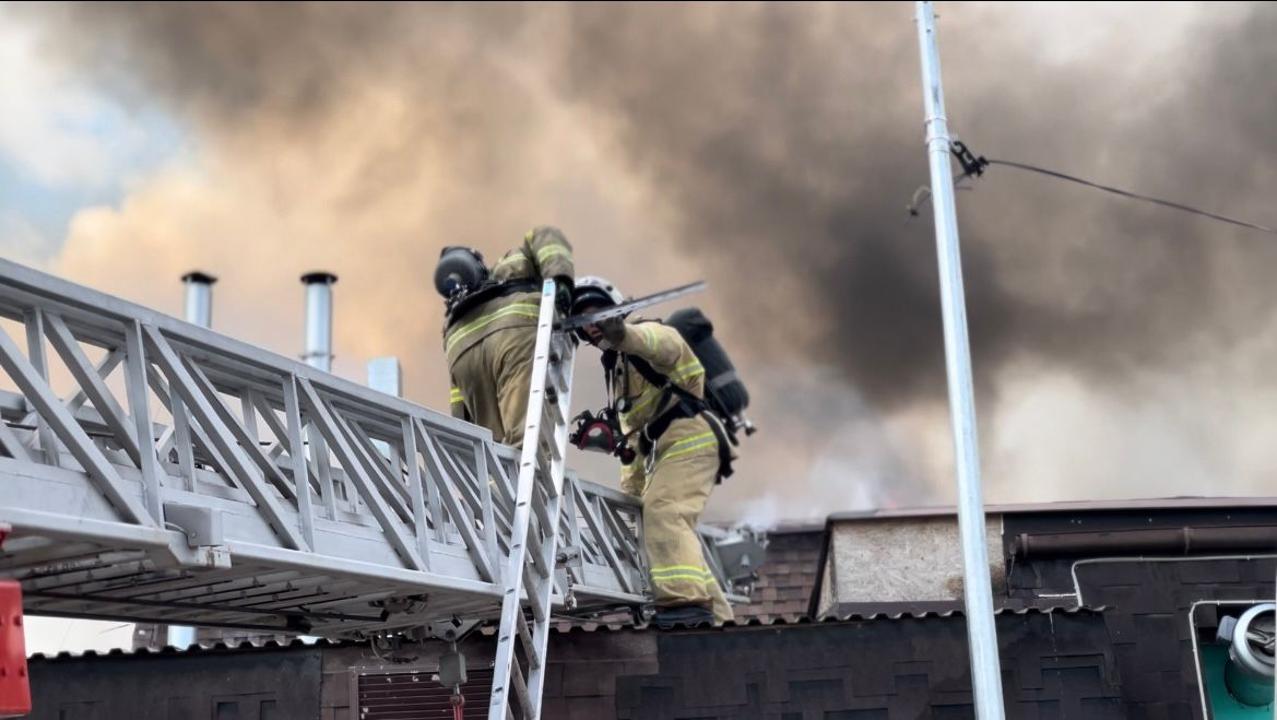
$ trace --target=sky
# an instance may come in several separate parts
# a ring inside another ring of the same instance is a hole
[[[399,356],[409,399],[443,410],[448,386],[440,347],[441,305],[429,281],[440,247],[467,243],[497,257],[534,224],[558,224],[575,245],[580,272],[611,277],[632,296],[703,278],[711,288],[695,301],[708,311],[751,390],[759,433],[744,442],[737,474],[715,490],[706,518],[766,524],[867,507],[948,504],[954,496],[931,216],[910,220],[903,208],[927,176],[911,4],[740,5],[0,5],[0,251],[5,257],[180,316],[180,275],[195,268],[215,274],[214,329],[294,357],[302,346],[302,273],[319,268],[336,273],[336,373],[362,382],[367,359]],[[1277,449],[1271,441],[1277,335],[1269,268],[1277,259],[1271,238],[997,168],[959,194],[986,500],[997,503],[1187,495],[1268,495]],[[1277,12],[1267,5],[1166,3],[1155,13],[1128,3],[939,4],[940,41],[952,129],[980,154],[1035,163],[1272,225],[1276,185],[1271,31]],[[590,350],[579,356],[577,408],[602,401]],[[576,455],[574,463],[597,481],[615,482],[609,459]]]

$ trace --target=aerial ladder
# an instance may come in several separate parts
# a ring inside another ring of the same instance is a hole
[[[200,327],[14,263],[0,260],[0,366],[11,388],[0,390],[0,522],[13,528],[0,553],[0,577],[20,581],[26,614],[229,628],[363,640],[432,636],[453,640],[468,629],[496,626],[490,718],[539,718],[549,632],[558,618],[595,616],[643,607],[649,594],[638,499],[580,478],[565,467],[574,344],[555,324],[552,283],[542,293],[524,448],[502,446],[484,429]],[[707,527],[701,536],[711,568],[730,597],[743,602],[732,581],[739,574],[719,561],[722,533]]]

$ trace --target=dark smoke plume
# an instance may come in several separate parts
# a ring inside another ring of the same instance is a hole
[[[636,167],[680,209],[685,250],[728,275],[737,315],[761,348],[790,348],[794,325],[818,328],[801,351],[845,369],[849,380],[881,407],[941,399],[944,380],[937,284],[930,215],[905,225],[904,204],[928,175],[923,151],[916,42],[906,8],[895,4],[847,8],[778,6],[701,8],[697,22],[672,24],[669,7],[586,7],[573,14],[572,44],[563,65],[569,94],[611,111]],[[964,263],[977,385],[989,401],[1002,366],[1028,355],[1121,387],[1130,372],[1173,364],[1179,356],[1227,347],[1270,316],[1267,275],[1277,254],[1271,238],[996,168],[960,196]],[[1204,59],[1143,83],[1103,82],[1110,72],[1104,57],[1062,68],[1043,67],[1026,48],[983,50],[992,32],[956,7],[942,9],[942,37],[953,126],[978,152],[1031,161],[1126,182],[1151,192],[1274,220],[1260,188],[1271,188],[1277,145],[1271,122],[1277,102],[1267,70],[1277,58],[1273,45],[1259,40],[1261,28],[1277,29],[1277,10],[1265,4],[1245,23],[1212,28]],[[1256,264],[1221,278],[1217,265],[1232,252],[1248,253]],[[801,291],[779,299],[765,291],[781,279]]]
[[[70,5],[21,9],[48,30],[48,51],[126,97],[161,102],[200,129],[211,154],[230,167],[269,175],[281,147],[303,155],[311,144],[343,153],[333,119],[359,115],[369,87],[393,94],[406,120],[336,159],[348,175],[331,205],[356,211],[384,201],[390,216],[431,172],[448,177],[449,204],[378,226],[374,212],[351,230],[401,256],[389,276],[368,287],[370,333],[410,360],[408,385],[433,388],[417,397],[437,402],[438,360],[412,356],[433,351],[438,320],[428,295],[407,340],[375,322],[420,277],[401,268],[428,262],[441,243],[478,237],[496,251],[521,223],[551,220],[595,231],[574,235],[588,272],[616,273],[625,286],[646,289],[704,275],[715,295],[705,300],[758,398],[764,431],[746,452],[746,471],[721,492],[742,502],[786,487],[786,513],[820,513],[847,496],[834,477],[897,488],[906,502],[936,499],[921,486],[946,487],[943,351],[930,208],[910,222],[903,207],[927,180],[915,32],[908,4],[608,4],[560,5]],[[1156,409],[1169,398],[1207,399],[1265,382],[1271,343],[1253,343],[1273,325],[1270,275],[1277,264],[1277,244],[1265,236],[996,167],[958,195],[966,288],[984,443],[995,454],[1034,457],[1069,431],[997,426],[1013,377],[1052,372],[1121,407]],[[1277,191],[1277,98],[1270,70],[1277,65],[1277,7],[1268,4],[1193,11],[1186,30],[1159,46],[1155,27],[1125,21],[1130,37],[1104,35],[1107,7],[1072,7],[1059,27],[1035,27],[1048,10],[942,3],[941,43],[951,126],[977,153],[1031,162],[1269,224],[1277,221],[1268,199]],[[1207,475],[1259,477],[1263,461],[1223,460],[1212,454],[1221,423],[1189,416],[1182,433],[1142,445],[1150,457],[1190,436]],[[1091,457],[1095,492],[1115,492],[1108,477],[1128,479],[1118,493],[1162,495],[1162,485],[1133,471],[1138,457]],[[1017,499],[1067,496],[1074,488],[1044,488],[1029,460],[1008,465],[1028,475],[995,479]],[[847,433],[869,438],[904,417],[883,457],[847,463]],[[1195,391],[1183,384],[1189,368],[1225,366],[1243,355],[1254,370]],[[276,182],[281,215],[305,206],[306,189]],[[1042,40],[1066,37],[1083,50],[1053,55]],[[422,248],[418,228],[433,229],[435,245]],[[1103,423],[1108,405],[1075,425]],[[643,198],[623,208],[610,201],[619,196]],[[587,160],[565,158],[585,145]]]

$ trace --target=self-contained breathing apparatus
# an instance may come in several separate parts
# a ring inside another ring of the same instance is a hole
[[[753,435],[757,429],[753,422],[744,414],[751,400],[748,390],[739,376],[726,351],[714,336],[712,321],[698,308],[692,307],[676,311],[667,318],[666,324],[675,328],[689,345],[705,370],[704,402],[722,420],[734,441],[737,432],[742,432],[747,436]]]
[[[649,383],[664,391],[656,406],[666,408],[638,433],[639,451],[650,458],[656,441],[676,419],[703,416],[717,438],[720,461],[719,480],[733,474],[731,446],[739,445],[738,433],[752,435],[757,429],[744,413],[749,403],[749,393],[726,352],[714,337],[712,322],[696,307],[674,312],[665,323],[679,332],[705,369],[704,397],[700,398],[684,390],[640,358],[627,357],[625,361]],[[637,456],[620,426],[619,417],[627,409],[628,387],[615,394],[613,386],[619,353],[607,349],[602,357],[608,400],[606,407],[597,414],[587,411],[577,416],[575,429],[570,439],[579,449],[615,454],[627,465]],[[656,294],[638,301],[623,303],[619,292],[602,278],[578,279],[577,308],[606,306],[606,309],[576,315],[563,321],[562,326],[580,332],[581,326],[612,317],[623,317],[636,308],[664,301],[703,288],[699,283]],[[628,380],[628,374],[622,370],[620,377]]]
[[[721,412],[707,399],[696,396],[680,387],[666,376],[656,371],[648,362],[636,357],[628,357],[627,362],[649,383],[663,391],[656,405],[664,409],[644,426],[639,433],[639,450],[649,459],[657,442],[675,420],[700,416],[707,422],[716,439],[719,458],[719,470],[716,482],[733,475],[731,447],[740,445],[734,427],[725,423]],[[708,375],[706,381],[706,394],[708,398]]]
[[[675,420],[700,416],[706,420],[718,441],[719,466],[718,481],[733,474],[731,447],[739,445],[734,426],[726,424],[710,403],[682,389],[640,358],[626,356],[625,362],[650,383],[663,391],[656,405],[665,409],[636,433],[639,451],[650,460],[657,441]],[[623,432],[619,420],[620,414],[628,411],[629,389],[624,386],[619,394],[613,389],[616,378],[628,385],[628,371],[624,366],[618,374],[616,370],[621,355],[613,350],[605,350],[602,357],[608,403],[596,414],[587,409],[574,419],[576,426],[569,439],[578,449],[615,455],[627,466],[638,457],[630,442],[630,436]]]
[[[445,300],[446,320],[449,327],[457,320],[465,316],[468,311],[490,300],[518,292],[536,292],[540,283],[533,279],[500,282],[493,280],[480,252],[476,249],[459,246],[448,246],[443,249],[434,276],[435,288]]]
[[[480,287],[488,278],[489,272],[480,252],[476,249],[458,246],[447,246],[442,250],[434,275],[435,288],[445,300],[450,315],[457,301],[471,291]]]

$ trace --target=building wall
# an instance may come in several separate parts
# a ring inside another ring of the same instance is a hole
[[[838,604],[943,602],[961,600],[963,596],[962,551],[956,516],[947,516],[831,522],[829,534],[828,576],[833,594],[818,610],[819,616],[828,613]],[[991,576],[995,582],[995,593],[999,592],[1005,572],[1000,515],[991,515],[986,518],[986,536]]]
[[[1166,506],[1127,507],[1079,505],[993,512],[986,530],[996,608],[1064,606],[1102,607],[1106,639],[1103,646],[1117,669],[1124,711],[1132,718],[1184,719],[1204,717],[1194,643],[1214,641],[1213,602],[1250,604],[1273,598],[1277,560],[1267,543],[1277,525],[1277,507],[1258,503],[1229,506],[1218,502],[1168,501]],[[897,516],[835,518],[829,525],[829,545],[817,604],[822,615],[915,613],[933,608],[961,609],[962,571],[956,516]],[[1200,610],[1190,624],[1192,608],[1201,602]],[[1003,655],[1003,669],[1016,660]]]
[[[602,720],[615,717],[615,689],[618,678],[657,672],[657,632],[577,630],[552,633],[543,702],[543,718],[559,720]],[[361,720],[367,716],[358,703],[361,676],[380,678],[392,673],[418,673],[423,682],[434,682],[429,678],[438,668],[439,655],[449,649],[442,641],[407,647],[399,653],[399,663],[385,653],[379,657],[367,646],[350,646],[327,650],[323,660],[323,684],[321,698],[321,720]],[[468,637],[459,647],[467,655],[467,669],[473,676],[488,677],[496,646],[491,636]],[[467,688],[467,718],[472,710],[478,717],[486,717],[486,685],[479,688]]]
[[[930,616],[671,631],[633,630],[577,630],[553,634],[544,698],[546,720],[830,720],[972,718],[963,618]],[[423,695],[447,697],[430,678],[446,645],[434,641],[402,652],[417,656],[407,663],[374,654],[367,646],[301,647],[278,651],[209,652],[33,661],[32,671],[38,717],[65,720],[232,720],[342,720],[399,718],[451,720],[442,701],[423,712]],[[1001,615],[998,620],[1011,718],[1085,717],[1100,720],[1124,717],[1120,685],[1102,616],[1094,613],[1034,613]],[[474,675],[481,676],[491,667],[492,638],[482,636],[463,643]],[[481,682],[468,688],[467,718],[486,718],[486,693]],[[376,707],[359,705],[361,677],[379,697]],[[406,714],[394,712],[395,687],[401,689]]]
[[[213,653],[167,653],[121,656],[90,656],[49,660],[33,659],[29,664],[33,704],[32,720],[315,720],[319,717],[321,649],[315,648]]]
[[[1133,552],[1122,544],[1123,532],[1170,529],[1191,538],[1194,529],[1277,527],[1277,509],[1269,507],[1234,508],[1183,508],[1139,510],[1119,508],[1102,511],[1027,513],[1006,516],[1006,547],[1009,555],[1016,539],[1024,535],[1091,533],[1114,545],[1067,557],[1029,555],[1010,564],[1007,581],[1008,598],[1032,603],[1046,597],[1052,602],[1071,602],[1105,608],[1104,617],[1122,680],[1123,695],[1132,718],[1203,718],[1189,611],[1198,601],[1272,601],[1277,562],[1270,550],[1216,547],[1193,558],[1181,552]],[[1203,611],[1197,615],[1199,642],[1212,642],[1214,634],[1212,613]]]
[[[1025,585],[1038,584],[1041,590],[1071,591],[1074,571],[1085,603],[1105,607],[1105,622],[1122,680],[1123,695],[1134,717],[1165,718],[1202,718],[1201,702],[1189,615],[1192,605],[1199,601],[1272,601],[1277,562],[1274,558],[1241,558],[1202,560],[1188,558],[1132,561],[1088,562],[1074,566],[1077,560],[1040,563],[1035,573],[1032,563],[1023,563],[1011,577],[1012,592],[1023,590]],[[1199,642],[1211,642],[1213,621],[1205,612],[1198,614]]]
[[[956,549],[956,521],[905,519],[893,530],[880,518],[861,523],[869,531],[832,527],[830,553],[851,549],[863,564],[828,562],[823,590],[842,613],[859,613],[835,621],[751,625],[699,630],[576,629],[552,633],[544,717],[571,720],[647,719],[886,720],[972,717],[964,621],[960,613],[926,613],[929,606],[959,609],[961,564]],[[997,618],[1008,717],[1188,720],[1202,717],[1188,612],[1198,601],[1257,600],[1273,597],[1277,558],[1243,553],[1223,558],[1164,557],[1154,558],[1021,556],[993,571],[1002,611]],[[132,718],[379,720],[392,715],[394,695],[401,688],[419,708],[423,695],[435,696],[431,678],[445,645],[435,642],[405,650],[401,659],[373,652],[368,645],[45,660],[30,663],[38,718],[102,720]],[[1090,533],[1105,540],[1130,528],[1207,526],[1229,523],[1244,527],[1277,526],[1277,511],[1204,511],[1191,518],[1140,512],[1002,516],[1008,538],[1063,532]],[[483,718],[484,674],[490,671],[493,638],[479,634],[464,641],[475,680],[468,688],[467,718]],[[847,582],[857,572],[880,575],[871,590]],[[929,573],[924,583],[894,577],[902,566]],[[1103,607],[1099,610],[1009,610],[1047,605]],[[1211,636],[1209,613],[1199,611],[1199,639]],[[361,684],[378,707],[360,706]],[[991,552],[991,558],[1010,558],[1009,545]],[[806,546],[791,538],[794,554]],[[1129,556],[1119,545],[1109,552]]]
[[[967,661],[964,621],[957,615],[750,628],[726,633],[703,632],[659,634],[657,641],[658,674],[618,678],[615,717],[621,720],[669,720],[675,718],[706,720],[918,720],[974,717]],[[1097,720],[1125,718],[1119,683],[1101,616],[1089,613],[1009,614],[998,617],[999,641],[1005,661],[1004,678],[1008,717],[1023,720],[1076,717]]]

